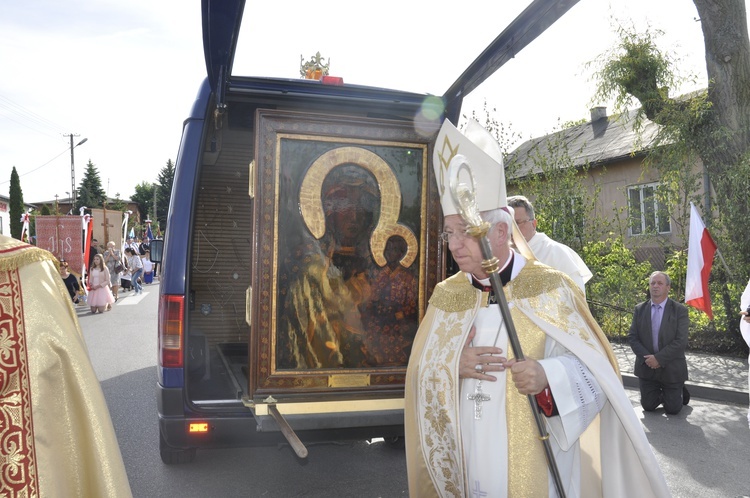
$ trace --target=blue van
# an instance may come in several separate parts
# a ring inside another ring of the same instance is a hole
[[[163,250],[158,329],[158,411],[161,458],[167,464],[191,461],[198,448],[288,443],[299,457],[307,456],[306,442],[379,438],[397,442],[403,434],[403,389],[410,346],[434,285],[449,273],[447,250],[440,241],[442,218],[431,165],[432,143],[443,119],[458,122],[463,98],[568,10],[577,0],[533,0],[441,97],[349,84],[327,73],[325,61],[316,56],[301,67],[302,79],[235,76],[231,71],[245,0],[202,0],[203,34],[207,74],[184,126],[177,161]]]

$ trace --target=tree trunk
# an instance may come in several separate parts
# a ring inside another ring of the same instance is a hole
[[[750,78],[750,42],[748,38],[747,18],[745,0],[693,0],[700,17],[705,46],[707,74],[709,82],[708,97],[712,105],[712,111],[709,120],[712,132],[700,153],[713,179],[717,179],[730,167],[737,164],[741,156],[747,152],[750,147]]]

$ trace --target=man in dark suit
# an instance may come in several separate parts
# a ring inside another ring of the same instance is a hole
[[[649,276],[650,299],[636,305],[632,322],[628,335],[629,344],[636,356],[634,373],[638,377],[641,396],[641,404],[644,410],[653,411],[662,403],[667,414],[677,414],[691,399],[683,383],[688,379],[688,374],[685,350],[687,346],[689,321],[687,307],[668,297],[671,281],[665,272],[656,271]]]

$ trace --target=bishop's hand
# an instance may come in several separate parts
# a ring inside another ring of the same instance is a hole
[[[535,395],[547,388],[548,382],[545,371],[539,362],[532,359],[527,358],[521,361],[513,359],[506,363],[506,367],[510,368],[513,381],[520,394]]]
[[[472,346],[472,342],[476,334],[476,330],[473,325],[467,337],[466,342],[462,350],[459,365],[459,378],[473,378],[481,380],[493,381],[497,378],[487,372],[499,372],[505,370],[505,366],[506,358],[502,356],[502,349],[494,346],[488,346],[476,347]]]

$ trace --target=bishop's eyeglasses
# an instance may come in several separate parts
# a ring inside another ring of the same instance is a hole
[[[456,240],[461,240],[472,237],[468,234],[467,234],[465,229],[458,231],[445,231],[440,234],[441,240],[445,242],[450,242],[451,239]]]

